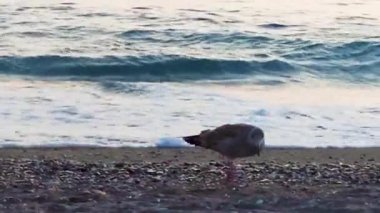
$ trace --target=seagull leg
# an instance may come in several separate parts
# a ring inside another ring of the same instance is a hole
[[[236,168],[233,161],[229,159],[227,162],[227,165],[228,169],[226,175],[227,175],[226,180],[227,178],[227,182],[232,183],[234,183],[236,179]]]
[[[236,167],[233,161],[233,159],[231,159],[225,156],[221,155],[220,157],[222,158],[226,167],[223,170],[226,176],[225,182],[226,180],[227,184],[231,184],[235,183],[236,179]]]

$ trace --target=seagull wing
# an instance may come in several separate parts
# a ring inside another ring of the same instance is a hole
[[[215,147],[220,143],[223,141],[234,138],[243,137],[249,132],[252,127],[252,126],[244,124],[225,124],[213,130],[206,132],[205,133],[200,135],[202,139],[202,145],[206,148],[211,148]]]

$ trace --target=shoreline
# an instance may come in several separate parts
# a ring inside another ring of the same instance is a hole
[[[85,162],[98,161],[111,162],[116,161],[137,162],[135,161],[158,162],[175,160],[175,163],[191,162],[198,163],[213,161],[221,161],[222,159],[220,155],[213,151],[195,147],[168,148],[146,147],[98,147],[76,146],[69,146],[65,147],[8,147],[0,148],[0,158],[18,158],[41,159],[68,159]],[[314,148],[294,147],[269,147],[264,149],[263,153],[259,156],[235,160],[238,162],[262,162],[275,161],[281,163],[291,162],[306,163],[314,162],[321,163],[332,163],[341,162],[345,163],[364,162],[371,162],[380,163],[380,147],[357,147],[359,148],[346,147],[342,148],[338,147]]]

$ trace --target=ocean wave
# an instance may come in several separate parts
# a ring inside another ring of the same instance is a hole
[[[110,76],[121,77],[125,80],[136,81],[174,81],[187,80],[210,79],[221,79],[233,76],[244,75],[265,74],[269,75],[285,73],[290,73],[296,70],[294,66],[282,60],[253,61],[239,60],[229,60],[205,58],[198,58],[173,55],[169,56],[130,56],[122,57],[108,56],[99,58],[83,57],[73,57],[65,56],[51,55],[49,56],[17,57],[4,56],[6,57],[0,57],[0,73],[9,74],[16,74],[38,76],[62,76],[85,77],[95,77]]]
[[[344,43],[316,43],[305,41],[304,43],[299,45],[295,47],[291,50],[281,55],[281,57],[290,60],[295,60],[299,62],[306,62],[309,64],[314,64],[318,67],[327,71],[331,71],[329,69],[333,64],[337,70],[354,72],[357,71],[357,67],[368,64],[369,63],[376,63],[379,61],[380,51],[380,42],[372,41],[356,41]],[[372,71],[372,68],[378,68],[376,67],[370,67]]]
[[[141,83],[137,84],[134,82],[130,82],[110,81],[102,81],[98,83],[102,89],[106,91],[111,91],[114,93],[126,93],[136,95],[134,96],[141,95],[151,92],[149,87]]]
[[[8,74],[25,75],[41,77],[67,77],[71,79],[95,79],[101,77],[108,77],[112,79],[120,79],[124,81],[141,81],[150,82],[173,81],[251,79],[255,76],[260,75],[290,79],[295,75],[303,73],[308,73],[321,78],[331,78],[354,82],[379,82],[380,76],[380,61],[378,57],[380,53],[375,43],[356,42],[354,43],[338,45],[332,48],[321,44],[310,44],[302,49],[275,59],[271,56],[265,57],[258,57],[254,60],[242,59],[199,58],[179,55],[154,55],[118,57],[114,56],[94,57],[81,57],[52,55],[30,56],[0,56],[0,74]],[[351,48],[356,50],[345,51]]]
[[[191,45],[195,42],[200,43],[214,44],[215,43],[224,43],[228,44],[232,43],[253,44],[261,44],[267,43],[273,40],[272,38],[249,33],[236,32],[226,33],[215,32],[201,33],[193,32],[179,31],[172,29],[168,29],[159,31],[155,30],[137,29],[132,29],[126,31],[119,34],[119,36],[127,41],[135,40],[147,42],[168,43],[183,43]]]

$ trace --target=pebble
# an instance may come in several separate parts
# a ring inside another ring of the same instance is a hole
[[[167,205],[158,208],[181,208],[173,204],[182,199],[186,201],[194,201],[201,198],[201,194],[207,190],[207,198],[212,199],[220,199],[203,203],[192,202],[185,207],[193,210],[219,208],[234,211],[238,209],[252,209],[263,208],[269,204],[266,198],[255,198],[241,199],[237,202],[232,200],[239,196],[252,185],[263,187],[277,185],[284,189],[284,193],[289,193],[296,185],[300,193],[308,194],[313,187],[335,186],[348,187],[369,187],[375,191],[368,194],[373,197],[380,194],[380,189],[376,192],[376,188],[380,183],[380,165],[373,161],[367,161],[361,164],[330,163],[326,164],[312,163],[302,164],[294,162],[289,162],[285,164],[280,164],[276,162],[252,163],[242,163],[238,168],[240,176],[248,183],[235,186],[236,190],[218,191],[226,188],[223,181],[226,176],[223,172],[224,164],[217,162],[209,162],[202,164],[193,163],[173,164],[166,164],[143,162],[129,164],[116,162],[108,165],[103,163],[86,163],[64,160],[56,160],[0,159],[0,189],[4,193],[0,193],[0,212],[3,210],[1,206],[26,204],[45,205],[44,209],[48,212],[69,212],[75,208],[69,208],[70,205],[77,205],[89,208],[97,203],[121,202],[117,206],[126,206],[133,205],[136,200],[159,201],[157,205]],[[170,193],[162,193],[158,195],[157,190],[171,189]],[[281,202],[280,198],[271,198],[272,202]],[[223,201],[227,201],[228,205],[217,205]],[[279,191],[271,191],[267,193],[276,193]],[[193,193],[194,197],[188,196]],[[333,194],[338,196],[339,192]],[[128,201],[128,204],[122,204]],[[120,211],[126,210],[121,208]]]
[[[88,202],[90,200],[89,196],[90,198],[90,194],[88,193],[83,193],[82,195],[78,195],[70,197],[68,199],[69,202],[75,203]]]
[[[107,193],[103,191],[95,189],[94,188],[91,192],[97,196],[100,197],[106,197],[107,195]]]
[[[264,200],[260,199],[252,198],[247,198],[249,199],[239,200],[235,206],[240,209],[255,209],[260,206],[264,203]]]
[[[47,211],[50,212],[68,212],[68,207],[67,209],[66,205],[61,204],[57,203],[51,203],[53,204],[49,204],[47,208]]]

